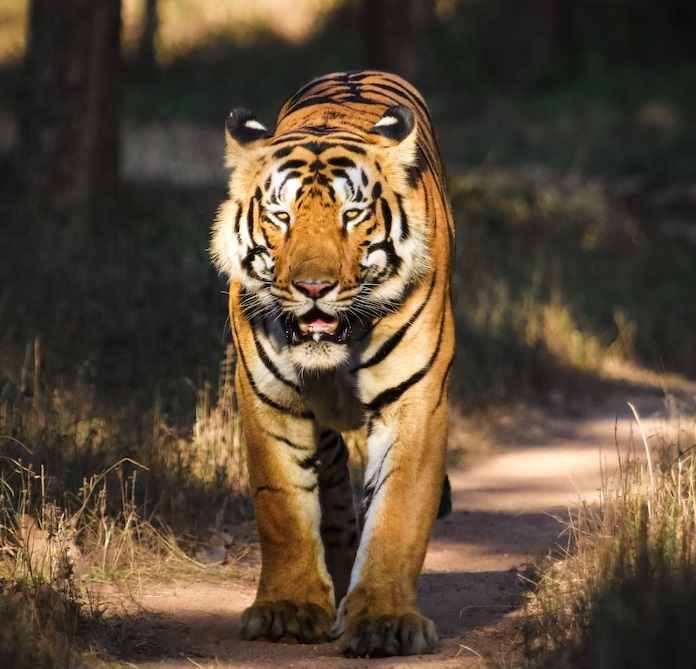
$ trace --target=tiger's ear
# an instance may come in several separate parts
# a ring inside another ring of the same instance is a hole
[[[397,105],[387,109],[381,118],[373,127],[371,132],[379,136],[378,144],[384,147],[394,162],[404,165],[415,165],[417,158],[417,125],[414,113],[411,109],[403,105]]]
[[[243,108],[235,108],[230,113],[226,122],[226,132],[227,162],[228,166],[233,167],[241,160],[250,155],[250,151],[258,146],[259,141],[269,138],[271,134],[268,130],[256,117],[250,110]]]

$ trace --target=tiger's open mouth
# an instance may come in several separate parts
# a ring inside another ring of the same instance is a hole
[[[340,322],[338,318],[325,313],[316,307],[299,317],[290,314],[286,316],[284,326],[288,344],[295,346],[304,343],[325,341],[334,343],[345,344],[351,336],[351,329],[349,324]]]

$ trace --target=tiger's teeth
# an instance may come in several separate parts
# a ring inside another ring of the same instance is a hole
[[[321,338],[321,333],[319,332],[315,332],[312,336],[315,342],[319,342]]]
[[[329,321],[321,319],[318,319],[310,322],[299,320],[298,325],[299,329],[302,334],[311,334],[315,339],[317,334],[326,334],[333,335],[336,331],[338,327],[338,321]]]

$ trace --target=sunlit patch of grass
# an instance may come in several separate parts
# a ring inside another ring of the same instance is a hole
[[[236,360],[236,352],[233,345],[229,343],[220,367],[220,376],[216,404],[211,404],[211,389],[209,383],[199,389],[196,416],[190,448],[192,459],[190,466],[191,474],[206,483],[217,481],[242,495],[249,494],[249,485],[246,460],[246,450],[241,430],[241,422],[237,408],[234,379]]]
[[[593,250],[605,242],[610,208],[606,196],[596,183],[572,177],[561,179],[546,170],[538,168],[521,171],[485,169],[454,178],[450,187],[455,210],[459,217],[462,233],[458,241],[460,249],[455,267],[455,310],[467,318],[467,326],[494,338],[512,337],[529,350],[542,348],[562,365],[586,371],[599,372],[607,355],[631,355],[631,326],[624,313],[618,313],[615,321],[624,327],[613,340],[579,324],[571,308],[572,296],[564,293],[562,257],[555,255],[554,240],[571,241],[585,251]],[[613,343],[620,338],[627,345],[620,351]],[[474,271],[479,279],[473,282]]]
[[[458,356],[453,376],[457,393],[484,393],[496,400],[506,400],[506,389],[513,387],[516,398],[525,390],[537,395],[557,390],[571,396],[563,386],[582,378],[605,382],[637,382],[660,386],[655,369],[661,372],[677,370],[690,374],[692,357],[683,336],[696,314],[686,288],[696,277],[688,250],[655,235],[649,239],[636,231],[635,224],[598,181],[574,174],[562,175],[538,166],[522,169],[484,167],[452,178],[450,190],[457,226],[457,248],[453,278],[453,298],[458,331]],[[654,320],[669,301],[671,318]]]
[[[302,44],[322,28],[330,12],[342,4],[342,0],[294,0],[291,12],[287,12],[287,3],[282,0],[268,0],[220,2],[213,0],[158,0],[159,30],[157,41],[157,58],[160,63],[165,64],[185,55],[192,50],[223,36],[241,46],[249,46],[257,43],[270,34],[294,44]],[[127,48],[132,48],[138,39],[144,4],[143,0],[124,0],[123,18],[124,24],[124,41]]]
[[[605,227],[610,211],[610,203],[600,183],[592,179],[584,179],[573,173],[561,178],[550,169],[541,166],[527,165],[522,169],[498,167],[473,170],[452,178],[450,182],[451,197],[467,202],[469,214],[485,216],[493,223],[518,228],[554,225],[557,231],[582,227],[585,233],[589,232],[588,228]]]
[[[24,54],[26,39],[26,29],[29,4],[28,0],[0,0],[0,65],[6,65],[20,62]]]
[[[647,437],[637,412],[637,434],[626,455],[619,455],[620,469],[616,478],[604,478],[600,506],[592,506],[582,501],[574,511],[568,526],[569,544],[566,556],[535,576],[525,629],[526,653],[535,666],[574,667],[599,669],[622,666],[640,667],[691,667],[696,646],[690,631],[696,606],[696,419],[672,417],[663,430]]]

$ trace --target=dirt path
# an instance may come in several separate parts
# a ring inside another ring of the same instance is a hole
[[[419,590],[423,612],[435,620],[442,640],[441,652],[433,656],[371,660],[341,658],[338,643],[311,646],[239,641],[237,633],[241,611],[253,600],[259,556],[252,551],[241,565],[244,577],[226,582],[196,582],[145,588],[141,605],[158,614],[148,633],[165,652],[167,659],[126,664],[146,668],[220,667],[227,668],[300,667],[304,669],[415,666],[441,669],[483,667],[490,661],[502,663],[519,647],[523,598],[518,573],[525,563],[563,542],[561,517],[580,499],[595,499],[601,478],[600,468],[612,470],[616,465],[615,430],[619,444],[627,444],[634,426],[624,399],[607,408],[606,413],[582,420],[543,419],[509,428],[486,458],[466,470],[449,472],[453,488],[453,514],[437,524],[426,559]]]

